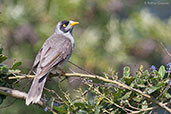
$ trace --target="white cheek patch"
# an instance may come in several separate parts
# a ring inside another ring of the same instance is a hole
[[[68,30],[70,29],[70,26],[69,25],[65,27],[65,30]],[[68,31],[68,32],[69,32],[70,31]]]

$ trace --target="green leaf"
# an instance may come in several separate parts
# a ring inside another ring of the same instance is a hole
[[[116,101],[116,99],[119,99],[123,92],[123,88],[122,91],[120,88],[118,91],[113,93],[113,95]]]
[[[171,99],[171,94],[167,93],[165,93],[165,97],[168,99]]]
[[[130,75],[130,68],[131,67],[128,66],[124,67],[123,72],[123,77],[129,77]]]
[[[148,94],[150,94],[154,92],[160,88],[160,87],[153,86],[148,89]]]
[[[158,74],[159,72],[160,78],[160,79],[164,79],[163,78],[165,74],[165,67],[162,65],[159,69]]]
[[[143,65],[141,65],[139,69],[142,73],[143,71]]]
[[[103,98],[104,97],[99,97],[99,99],[97,101],[96,106],[98,106]]]
[[[147,109],[148,108],[148,104],[146,100],[142,102],[142,107],[143,109]]]
[[[130,92],[128,92],[122,97],[121,98],[122,100],[127,99],[129,98],[132,92],[131,90]]]
[[[83,109],[85,108],[85,104],[80,102],[76,102],[78,103],[74,103],[74,106],[79,107]]]
[[[141,102],[143,98],[141,95],[137,95],[136,97],[133,97],[133,100],[137,102]]]
[[[6,65],[0,65],[0,74],[7,73],[8,71],[8,66]]]
[[[115,108],[117,109],[113,109],[115,110],[110,113],[112,114],[117,114],[119,110],[119,108]]]
[[[132,83],[132,80],[133,82],[135,78],[133,77],[123,77],[123,79],[124,79],[126,84],[129,85]]]
[[[15,69],[23,63],[21,62],[17,62],[13,64],[12,69]]]
[[[7,59],[8,58],[4,55],[0,54],[0,63],[1,63]]]
[[[17,69],[15,70],[9,70],[10,73],[18,74],[21,73],[21,70]]]
[[[148,79],[150,75],[150,74],[148,70],[146,70],[145,69],[144,74]]]
[[[149,93],[147,94],[150,94],[156,91],[165,85],[163,84],[165,83],[160,83],[155,86],[153,86],[149,87],[147,92]]]
[[[58,107],[52,107],[60,114],[66,114],[67,112],[65,108],[65,106],[60,106]]]
[[[102,106],[99,105],[95,107],[95,111],[94,114],[99,114],[102,107]]]

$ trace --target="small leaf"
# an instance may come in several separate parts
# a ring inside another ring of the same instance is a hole
[[[135,94],[133,98],[132,97],[133,101],[137,102],[141,102],[143,99],[142,95],[139,95],[137,92],[135,97]]]
[[[1,63],[7,59],[8,58],[4,55],[0,54],[0,63]]]
[[[123,77],[129,77],[130,75],[130,68],[131,67],[128,66],[124,67],[123,72]]]
[[[142,104],[142,109],[147,109],[148,108],[148,104],[146,100],[142,102],[143,106]]]
[[[143,98],[141,98],[143,97],[139,95],[135,97],[133,97],[133,100],[136,102],[141,102]]]
[[[133,82],[131,81],[134,81],[135,77],[123,77],[123,79],[124,79],[126,84],[129,85]]]
[[[148,70],[145,70],[144,72],[144,76],[145,75],[149,77],[150,75]]]
[[[74,103],[74,106],[82,108],[85,108],[85,104],[80,102],[76,103]]]
[[[141,88],[145,88],[146,87],[145,84],[138,84],[137,86]]]
[[[119,108],[114,109],[111,113],[112,114],[117,114],[119,110]]]
[[[52,107],[60,114],[66,114],[67,112],[65,108],[65,106],[60,106],[58,107]]]
[[[8,71],[8,66],[6,65],[1,65],[0,68],[0,74],[5,73],[9,72]]]
[[[96,106],[98,106],[103,98],[104,97],[99,97],[98,102],[97,100]]]
[[[159,69],[158,74],[159,72],[160,78],[160,79],[164,79],[163,78],[165,74],[165,70],[166,71],[164,66],[162,65]]]
[[[131,90],[130,92],[128,92],[121,98],[122,100],[127,99],[129,98],[132,92]]]
[[[15,69],[23,63],[21,62],[17,62],[13,64],[12,69]]]
[[[152,86],[148,88],[148,94],[150,94],[156,91],[162,87],[163,85],[164,87],[164,83],[160,83],[155,86]]]
[[[171,94],[167,93],[165,93],[165,97],[168,99],[170,99],[171,98]]]
[[[139,69],[142,73],[143,71],[143,65],[141,65]]]
[[[150,94],[154,92],[158,89],[161,87],[159,87],[153,86],[149,88],[148,93],[149,94]]]
[[[18,74],[22,71],[18,69],[17,69],[15,70],[9,70],[10,73]]]

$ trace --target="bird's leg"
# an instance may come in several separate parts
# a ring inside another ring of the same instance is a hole
[[[68,78],[66,77],[64,77],[60,82],[60,83],[64,81],[64,80]],[[73,74],[74,72],[70,67],[69,69]]]
[[[62,69],[58,67],[56,68],[60,71],[59,76],[60,79],[62,75],[65,75],[65,71]]]
[[[52,71],[50,73],[48,77],[48,80],[50,80],[50,78],[57,76],[60,78],[61,78],[61,76],[65,74],[65,71],[62,69],[58,67],[54,67]],[[57,71],[56,72],[56,70],[57,70]]]
[[[55,74],[50,72],[47,78],[48,81],[50,81],[52,77],[55,77],[57,75]]]

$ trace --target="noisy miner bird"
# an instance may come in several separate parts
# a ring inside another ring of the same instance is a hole
[[[39,52],[36,57],[32,68],[36,68],[35,77],[33,81],[30,89],[28,93],[28,95],[26,99],[26,105],[28,105],[31,103],[37,103],[40,99],[42,95],[43,88],[46,81],[47,77],[50,72],[51,71],[55,69],[61,69],[71,56],[74,46],[74,39],[72,35],[72,31],[74,26],[78,24],[79,24],[79,22],[75,22],[70,20],[68,21],[62,21],[57,24],[55,31],[45,42]]]

